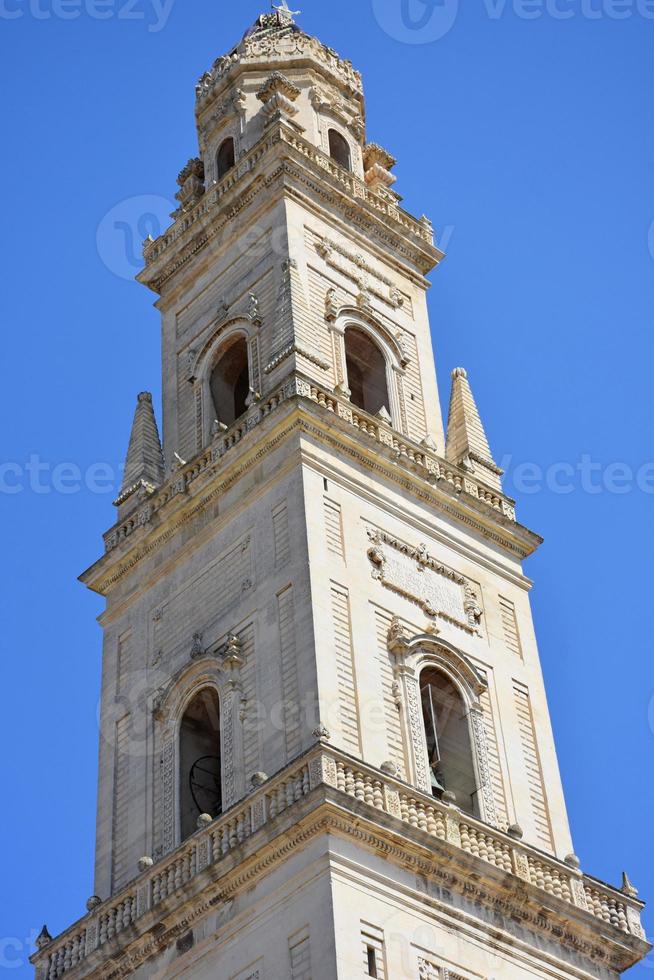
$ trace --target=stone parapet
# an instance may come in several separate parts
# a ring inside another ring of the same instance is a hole
[[[190,921],[267,873],[294,848],[325,832],[347,835],[426,876],[465,896],[475,886],[475,900],[555,936],[558,941],[613,969],[624,970],[647,953],[641,920],[642,901],[583,874],[571,863],[562,862],[477,819],[335,749],[324,740],[252,793],[157,863],[140,861],[141,873],[126,888],[108,900],[92,906],[89,914],[55,939],[46,938],[32,960],[37,968],[37,980],[104,975],[102,966],[110,957],[114,968],[133,968],[153,953],[153,944],[174,940],[177,918],[185,929]],[[188,905],[201,894],[202,902],[193,914]],[[601,922],[603,944],[597,943],[597,920]],[[157,937],[152,936],[153,922],[161,923]]]

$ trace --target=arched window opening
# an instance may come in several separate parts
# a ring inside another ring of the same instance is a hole
[[[247,341],[243,338],[237,338],[222,354],[213,369],[210,380],[210,386],[216,420],[226,426],[230,426],[246,411],[249,392],[249,366]]]
[[[478,814],[477,789],[468,715],[463,697],[453,682],[443,672],[430,668],[422,673],[420,683],[423,717],[430,768],[432,792],[439,799],[445,791],[455,794],[457,805],[469,813]]]
[[[185,840],[197,830],[197,821],[200,814],[206,813],[216,818],[222,811],[220,712],[218,696],[215,690],[207,687],[196,695],[184,714],[180,728],[179,745],[180,779],[180,819],[181,839]]]
[[[221,145],[218,151],[216,160],[217,168],[217,178],[220,179],[228,173],[235,165],[235,143],[233,137],[228,137]]]
[[[390,403],[387,384],[386,363],[383,353],[371,338],[363,331],[356,328],[347,328],[345,335],[346,362],[351,401],[355,406],[375,416],[383,407],[390,415]]]
[[[329,153],[332,159],[345,169],[351,170],[351,156],[349,143],[337,130],[329,129]]]

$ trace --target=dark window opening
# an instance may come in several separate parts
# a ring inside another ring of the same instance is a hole
[[[221,145],[218,151],[216,160],[217,164],[217,178],[220,179],[228,173],[235,165],[235,146],[234,139],[230,137],[225,140]]]
[[[244,338],[239,338],[222,353],[211,374],[210,385],[216,420],[226,426],[230,426],[246,411],[250,387],[249,382],[248,344]]]
[[[367,946],[367,970],[368,976],[376,978],[378,977],[377,962],[376,950],[371,946]]]
[[[351,170],[351,156],[349,143],[337,130],[329,129],[329,153],[332,159],[345,169]]]
[[[346,362],[351,401],[357,407],[375,416],[383,408],[390,413],[390,403],[387,384],[386,363],[383,353],[371,338],[364,332],[356,328],[347,328],[345,337]]]
[[[471,814],[477,814],[477,789],[468,717],[464,701],[458,689],[446,675],[436,669],[427,669],[421,676],[420,682],[423,716],[427,745],[433,795],[439,798],[446,792],[455,794],[457,805]]]
[[[221,757],[220,732],[220,712],[218,696],[214,689],[207,688],[198,693],[187,709],[181,722],[179,742],[180,790],[180,821],[181,839],[185,840],[197,830],[197,821],[199,816],[206,813],[215,818],[222,812]]]

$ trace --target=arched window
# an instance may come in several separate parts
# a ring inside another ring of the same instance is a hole
[[[438,798],[447,790],[455,795],[457,805],[467,812],[475,814],[478,810],[477,789],[468,715],[464,699],[455,684],[443,672],[429,667],[421,675],[420,684],[423,716],[431,776],[432,793]]]
[[[345,333],[345,347],[348,384],[351,394],[351,401],[357,407],[373,415],[377,414],[383,408],[390,413],[390,401],[388,391],[385,357],[380,349],[367,333],[354,327],[349,327]]]
[[[193,698],[182,719],[179,738],[180,814],[181,839],[185,840],[197,830],[197,818],[205,812],[216,818],[222,811],[220,720],[220,710],[217,692],[211,688],[204,688]]]
[[[329,140],[329,151],[331,158],[335,160],[343,169],[351,170],[351,155],[348,141],[336,130],[330,129],[328,134]]]
[[[217,179],[220,179],[235,166],[235,145],[233,137],[229,137],[223,141],[218,151],[216,161]]]
[[[216,419],[227,427],[246,412],[249,392],[249,366],[247,341],[242,336],[234,340],[221,354],[212,371],[210,381],[210,387]]]

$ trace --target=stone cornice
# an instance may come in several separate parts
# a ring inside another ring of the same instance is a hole
[[[170,540],[179,528],[187,524],[293,433],[303,433],[395,483],[412,495],[497,544],[513,556],[524,559],[542,543],[539,537],[516,522],[513,501],[473,479],[426,448],[406,439],[385,423],[352,408],[351,404],[295,374],[267,399],[262,400],[196,458],[177,471],[144,505],[105,534],[106,554],[81,576],[81,581],[104,596],[141,560]]]
[[[515,944],[512,930],[516,921],[536,936],[610,970],[623,971],[649,952],[640,923],[642,903],[632,896],[595,881],[570,866],[343,753],[322,742],[201,831],[54,940],[46,939],[33,959],[39,980],[54,976],[101,978],[107,980],[125,976],[162,950],[205,915],[228,909],[231,900],[266,876],[319,835],[332,834],[352,840],[400,868],[411,870],[422,883],[415,898],[425,898],[443,914],[468,917],[480,929],[492,930],[495,941]]]
[[[253,201],[258,194],[285,175],[293,175],[316,194],[346,215],[349,223],[353,222],[381,245],[394,251],[425,275],[445,256],[433,243],[433,233],[428,226],[370,189],[355,175],[338,166],[330,157],[280,121],[274,121],[265,134],[224,179],[210,187],[195,206],[181,215],[165,233],[144,246],[145,267],[136,278],[159,294],[174,274],[214,241],[228,222]],[[287,164],[271,172],[275,160]],[[287,169],[292,160],[295,170]]]

